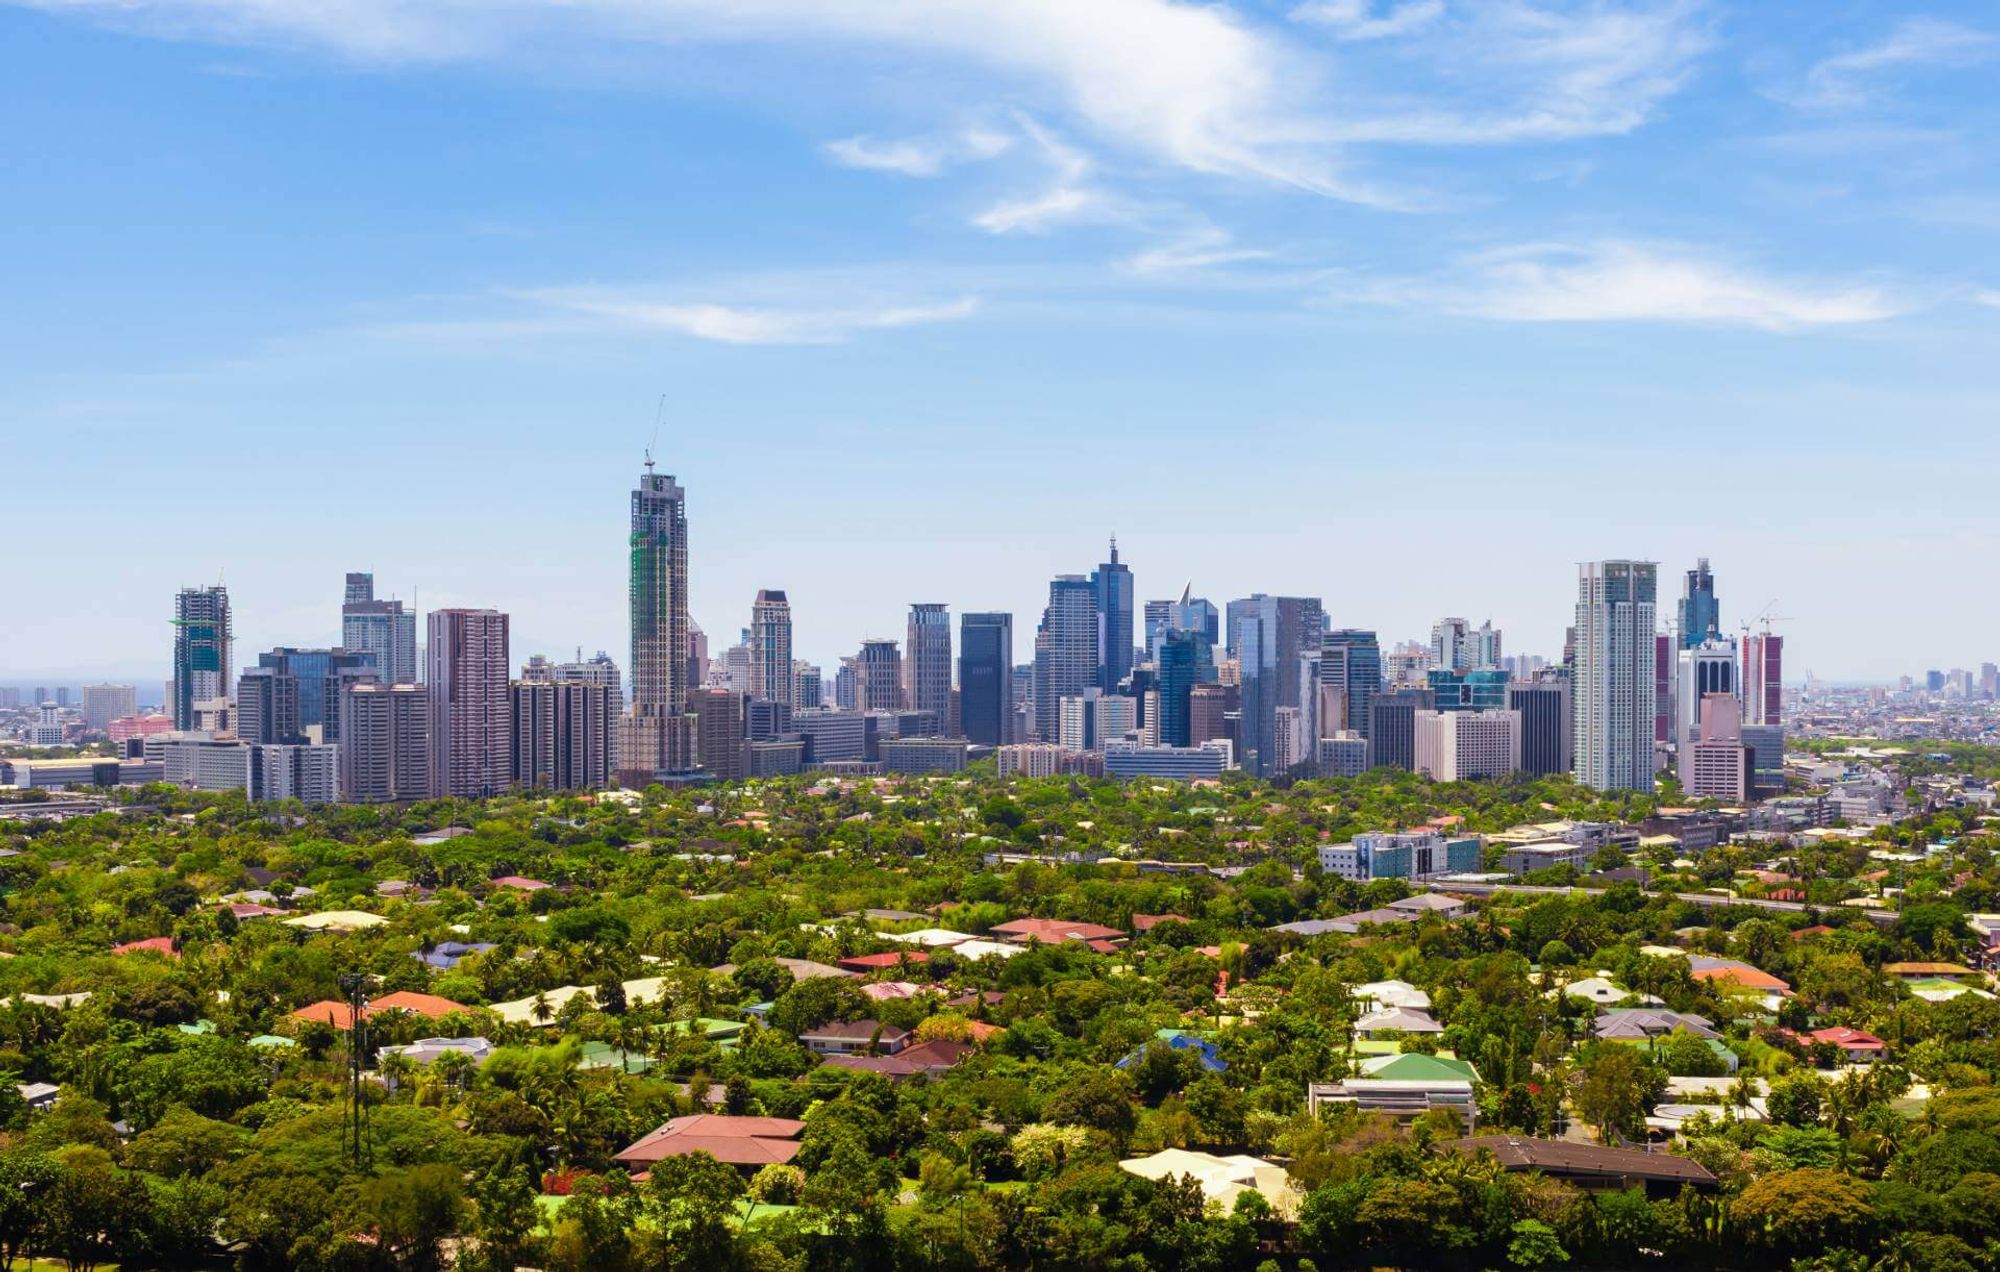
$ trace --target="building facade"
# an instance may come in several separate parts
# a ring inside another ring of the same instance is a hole
[[[343,800],[356,803],[404,802],[432,798],[429,698],[424,686],[363,681],[343,685],[340,708],[339,785]]]
[[[962,735],[975,744],[998,747],[1012,742],[1012,614],[996,612],[976,612],[963,614],[960,621],[959,676],[960,723]]]
[[[175,601],[172,695],[170,710],[176,729],[186,731],[197,728],[195,703],[226,697],[230,687],[232,623],[228,592],[223,586],[182,588]]]
[[[1520,768],[1520,713],[1505,709],[1473,711],[1420,711],[1415,714],[1415,770],[1438,781],[1461,781],[1503,776]]]
[[[507,789],[512,781],[512,746],[509,630],[508,615],[489,609],[442,609],[428,614],[426,657],[430,720],[431,774],[439,796],[482,799]]]
[[[630,497],[629,559],[632,701],[621,736],[619,765],[643,781],[660,772],[678,772],[689,768],[691,747],[683,713],[690,688],[691,626],[689,618],[687,528],[684,492],[672,476],[656,473],[649,454],[645,472]]]
[[[911,710],[935,712],[941,722],[948,721],[951,713],[952,671],[953,656],[950,617],[947,607],[940,603],[917,603],[910,606],[904,651],[904,705]]]
[[[1065,575],[1050,581],[1049,600],[1036,635],[1033,698],[1037,740],[1054,741],[1058,735],[1060,699],[1074,697],[1099,684],[1098,620],[1095,584],[1082,575]]]
[[[1115,536],[1110,541],[1108,561],[1100,564],[1091,577],[1097,621],[1098,667],[1095,684],[1107,694],[1117,693],[1132,669],[1134,650],[1134,599],[1133,580],[1129,567],[1120,562]]]
[[[1580,782],[1595,789],[1652,790],[1654,782],[1655,652],[1658,563],[1630,560],[1607,560],[1581,565],[1576,610],[1576,648],[1573,686],[1575,773]]]
[[[864,640],[856,657],[855,666],[856,707],[865,711],[899,711],[903,706],[902,661],[897,642],[883,638]]]
[[[791,705],[795,702],[792,618],[787,595],[783,590],[765,589],[759,591],[752,607],[749,647],[748,692],[754,699]]]

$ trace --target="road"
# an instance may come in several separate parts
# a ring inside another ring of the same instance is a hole
[[[1418,881],[1421,886],[1431,891],[1465,895],[1486,896],[1501,892],[1554,895],[1601,895],[1608,889],[1567,886],[1537,886],[1506,883],[1466,883],[1431,881]],[[1783,913],[1805,913],[1829,908],[1811,906],[1805,903],[1735,897],[1712,893],[1662,893],[1642,890],[1641,895],[1651,898],[1665,896],[1699,906],[1715,908],[1738,906]],[[1878,925],[1891,927],[1897,919],[1896,911],[1879,909],[1861,909],[1860,913]]]

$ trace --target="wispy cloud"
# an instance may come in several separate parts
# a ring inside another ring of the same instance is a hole
[[[1107,197],[1085,185],[1093,165],[1089,157],[1028,117],[1017,116],[1018,126],[1044,159],[1051,173],[1048,186],[1035,194],[1005,198],[972,217],[972,224],[992,234],[1041,233],[1060,223],[1085,217],[1110,215],[1113,205]]]
[[[1435,25],[1445,14],[1444,0],[1406,0],[1402,3],[1378,5],[1371,0],[1308,0],[1291,9],[1292,20],[1328,27],[1339,40],[1364,41],[1409,35]]]
[[[948,137],[912,138],[883,140],[864,135],[831,141],[822,148],[835,162],[851,168],[927,178],[937,176],[953,165],[996,157],[1012,147],[1014,138],[990,129],[969,129]]]
[[[1810,67],[1799,84],[1768,90],[1771,96],[1792,105],[1813,110],[1840,110],[1867,104],[1878,90],[1884,73],[1901,68],[1930,66],[1947,68],[1971,66],[1993,57],[1997,43],[1990,34],[1950,22],[1924,17],[1904,19],[1886,38],[1875,44],[1830,56]]]
[[[1269,251],[1238,246],[1227,232],[1215,226],[1202,226],[1135,254],[1123,263],[1124,270],[1144,278],[1171,278],[1221,266],[1269,259],[1272,255]]]
[[[1903,313],[1911,306],[1878,286],[1784,279],[1725,263],[1691,247],[1602,240],[1582,245],[1530,244],[1469,256],[1447,271],[1419,277],[1356,281],[1338,290],[1337,299],[1433,310],[1460,316],[1523,322],[1646,322],[1731,326],[1780,331],[1875,322]]]
[[[864,331],[892,329],[968,318],[977,310],[977,298],[968,296],[941,303],[860,305],[817,308],[793,308],[654,299],[641,294],[593,289],[558,289],[524,291],[522,298],[554,310],[578,314],[632,330],[669,332],[725,344],[748,345],[835,344]]]

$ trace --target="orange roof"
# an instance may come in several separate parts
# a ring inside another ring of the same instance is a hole
[[[1938,977],[1969,976],[1974,974],[1973,969],[1952,963],[1933,961],[1886,962],[1882,969],[1887,975],[1917,977]]]
[[[330,1024],[336,1029],[349,1030],[353,1025],[352,1011],[349,1004],[335,1000],[321,1000],[301,1008],[291,1013],[291,1018],[304,1021],[319,1021]]]
[[[787,1163],[797,1154],[805,1123],[791,1119],[698,1114],[674,1118],[618,1154],[614,1160],[623,1165],[650,1165],[668,1157],[704,1152],[719,1162],[743,1166]]]
[[[1076,941],[1121,938],[1127,935],[1121,930],[1091,923],[1037,918],[1023,918],[994,926],[992,931],[1022,942],[1033,939],[1049,944]]]
[[[1789,993],[1791,988],[1787,982],[1770,974],[1754,968],[1727,966],[1695,970],[1691,973],[1693,978],[1707,981],[1729,983],[1741,988],[1768,992]]]
[[[968,1020],[967,1025],[973,1039],[982,1043],[995,1035],[1004,1031],[1002,1027],[987,1022],[976,1020]]]
[[[436,995],[409,991],[395,991],[370,1001],[365,1010],[371,1016],[390,1010],[398,1010],[432,1018],[469,1010],[465,1005]]]
[[[174,947],[173,940],[170,936],[161,936],[121,944],[113,947],[111,953],[115,955],[121,955],[138,952],[151,952],[175,959],[181,957]]]

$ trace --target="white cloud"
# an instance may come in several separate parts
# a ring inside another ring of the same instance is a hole
[[[656,299],[626,291],[580,288],[553,288],[517,293],[523,298],[555,311],[578,315],[627,329],[671,332],[720,343],[746,345],[834,344],[863,331],[890,329],[962,319],[976,312],[977,299],[969,296],[942,303],[880,303],[814,307],[729,304]]]
[[[1113,201],[1085,185],[1092,167],[1089,157],[1025,116],[1016,116],[1019,127],[1044,158],[1052,173],[1050,184],[1038,194],[1006,198],[972,217],[972,224],[992,234],[1041,233],[1058,224],[1091,216],[1106,217],[1113,214]]]
[[[1466,317],[1532,322],[1650,322],[1747,327],[1777,332],[1879,321],[1906,311],[1909,305],[1874,286],[1786,280],[1728,265],[1685,247],[1604,241],[1581,245],[1541,244],[1506,248],[1469,257],[1441,275],[1360,282],[1341,291],[1341,299],[1429,309]]]
[[[2000,290],[1985,290],[1977,293],[1975,297],[1977,303],[1992,307],[2000,308]]]
[[[1480,86],[1441,108],[1419,97],[1384,110],[1370,102],[1356,103],[1351,119],[1332,128],[1331,139],[1353,142],[1459,145],[1503,144],[1625,134],[1647,123],[1662,103],[1684,85],[1711,42],[1699,0],[1661,0],[1616,7],[1592,0],[1531,3],[1527,0],[1490,0],[1467,9],[1432,42],[1442,71],[1450,84]]]
[[[997,157],[1012,147],[1013,139],[1001,133],[984,129],[970,129],[951,137],[880,140],[866,135],[830,141],[822,149],[840,165],[857,169],[888,172],[914,177],[935,177],[952,165]]]
[[[1378,13],[1372,0],[1307,0],[1294,8],[1290,15],[1293,20],[1329,27],[1337,38],[1349,41],[1361,41],[1398,37],[1412,34],[1434,25],[1445,13],[1444,0],[1410,0],[1385,7]]]
[[[1870,98],[1874,81],[1883,71],[1912,66],[1962,67],[1988,59],[1996,47],[1992,35],[1938,19],[1920,17],[1903,20],[1882,42],[1829,57],[1812,66],[1798,87],[1773,91],[1771,95],[1787,103],[1809,109],[1830,110],[1864,105]]]
[[[1203,226],[1136,254],[1123,263],[1125,270],[1144,277],[1157,278],[1187,274],[1224,265],[1269,259],[1271,252],[1236,246],[1231,235],[1218,227]]]

